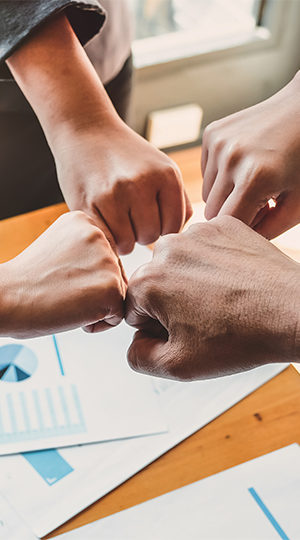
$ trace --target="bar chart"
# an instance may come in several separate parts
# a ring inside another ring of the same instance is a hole
[[[22,389],[18,391],[7,392],[0,394],[0,444],[6,444],[66,435],[78,434],[86,431],[85,423],[78,391],[76,385],[66,380],[61,382],[56,386],[51,386]]]

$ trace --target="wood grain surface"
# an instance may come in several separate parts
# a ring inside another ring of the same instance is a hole
[[[292,366],[242,401],[129,480],[57,530],[56,534],[67,531],[124,509],[185,485],[294,442],[300,443],[300,376]],[[21,251],[46,229],[59,215],[67,211],[66,205],[61,204],[0,222],[1,262],[9,259]],[[200,148],[195,148],[171,154],[182,170],[187,190],[193,202],[201,201]]]

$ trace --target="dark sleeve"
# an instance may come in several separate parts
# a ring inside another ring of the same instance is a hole
[[[83,1],[69,0],[0,0],[0,78],[12,78],[6,65],[5,61],[20,44],[36,29],[54,15],[64,10],[70,22],[81,43],[84,45],[95,35],[99,32],[105,20],[105,12],[100,3],[96,0]]]

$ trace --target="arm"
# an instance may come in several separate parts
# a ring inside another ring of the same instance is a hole
[[[33,35],[36,30],[48,20],[56,14],[61,12],[65,12],[78,38],[82,44],[86,44],[94,35],[98,33],[105,20],[105,12],[97,0],[28,0],[24,1],[12,0],[0,1],[0,78],[10,78],[11,75],[5,65],[4,61],[29,38]]]
[[[174,163],[126,126],[117,115],[102,85],[68,21],[64,16],[59,16],[44,26],[9,58],[8,65],[16,80],[38,116],[55,159],[59,179],[66,201],[71,209],[81,209],[88,213],[107,234],[111,233],[121,253],[132,251],[135,241],[149,243],[157,239],[159,235],[178,231],[192,212],[185,194],[181,176]]]
[[[88,216],[81,212],[72,212],[62,216],[42,235],[31,245],[13,260],[0,265],[0,336],[8,336],[16,338],[29,338],[73,329],[82,326],[89,332],[95,332],[107,329],[120,323],[123,317],[123,303],[126,287],[118,260],[104,235]]]
[[[203,197],[206,202],[206,217],[210,219],[218,215],[231,215],[245,222],[267,238],[273,238],[300,222],[300,71],[294,79],[278,93],[261,103],[213,123],[205,130],[203,139],[202,170],[204,178],[203,189]],[[270,209],[268,202],[273,197],[277,202],[276,207]]]
[[[160,241],[155,249],[153,261],[138,270],[129,282],[126,321],[138,329],[128,353],[129,364],[137,371],[180,380],[192,380],[216,377],[250,369],[269,363],[297,361],[300,357],[300,265],[290,259],[258,234],[236,219],[225,216],[206,223],[191,226],[185,234],[171,236]]]

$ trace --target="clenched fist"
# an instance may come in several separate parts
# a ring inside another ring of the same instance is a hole
[[[215,377],[249,369],[268,363],[295,361],[300,355],[300,269],[298,264],[291,260],[266,240],[237,219],[226,216],[188,228],[188,232],[178,235],[170,235],[159,241],[155,249],[153,261],[137,271],[129,282],[126,315],[127,322],[138,329],[128,353],[129,363],[135,370],[153,375],[181,380],[191,380]]]
[[[104,129],[99,129],[99,125],[91,125],[68,135],[56,147],[55,155],[59,180],[68,205],[72,210],[79,209],[85,211],[106,234],[121,255],[132,251],[136,242],[146,245],[155,241],[162,235],[178,232],[191,215],[191,206],[184,189],[181,173],[175,163],[169,158],[127,127],[121,120],[116,118],[108,123]]]
[[[25,338],[38,336],[85,326],[88,331],[100,331],[120,323],[123,317],[123,306],[126,287],[118,259],[104,235],[91,219],[82,212],[73,212],[62,216],[28,248],[14,259],[0,266],[1,309],[0,314],[0,335],[18,338]]]

